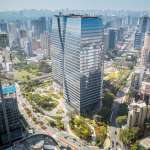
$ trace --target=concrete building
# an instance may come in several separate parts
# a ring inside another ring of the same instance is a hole
[[[9,37],[7,33],[1,32],[0,33],[0,48],[7,48],[5,47],[9,46]]]
[[[137,126],[142,127],[144,124],[145,119],[150,119],[150,107],[146,105],[146,103],[142,101],[137,101],[139,102],[134,102],[129,105],[128,119],[127,122],[128,127],[132,127]]]

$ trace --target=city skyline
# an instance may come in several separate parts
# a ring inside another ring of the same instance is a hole
[[[120,2],[120,0],[104,0],[98,1],[100,0],[94,0],[94,4],[92,0],[76,0],[74,4],[74,0],[61,0],[61,2],[58,0],[39,0],[37,5],[37,1],[35,0],[22,0],[21,2],[18,0],[14,0],[10,5],[10,1],[8,0],[3,1],[1,0],[0,11],[16,10],[27,9],[48,9],[52,10],[59,9],[67,9],[65,8],[74,9],[105,9],[120,10],[124,9],[125,10],[135,10],[137,11],[150,10],[150,1],[148,0],[125,0]]]

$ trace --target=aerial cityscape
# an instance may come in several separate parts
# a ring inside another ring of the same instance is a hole
[[[146,0],[88,0],[51,0],[51,2],[47,0],[22,0],[4,1],[0,0],[0,150],[150,150],[150,1]]]

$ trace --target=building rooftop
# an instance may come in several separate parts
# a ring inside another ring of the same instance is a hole
[[[146,107],[146,103],[142,101],[137,101],[139,102],[134,102],[129,105],[129,109],[130,111],[134,110],[138,112],[140,111],[140,108]]]

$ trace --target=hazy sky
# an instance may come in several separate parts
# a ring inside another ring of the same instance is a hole
[[[150,0],[0,0],[0,9],[1,11],[6,10],[11,10],[30,9],[53,9],[51,10],[64,8],[75,9],[117,9],[136,10],[150,10]]]

